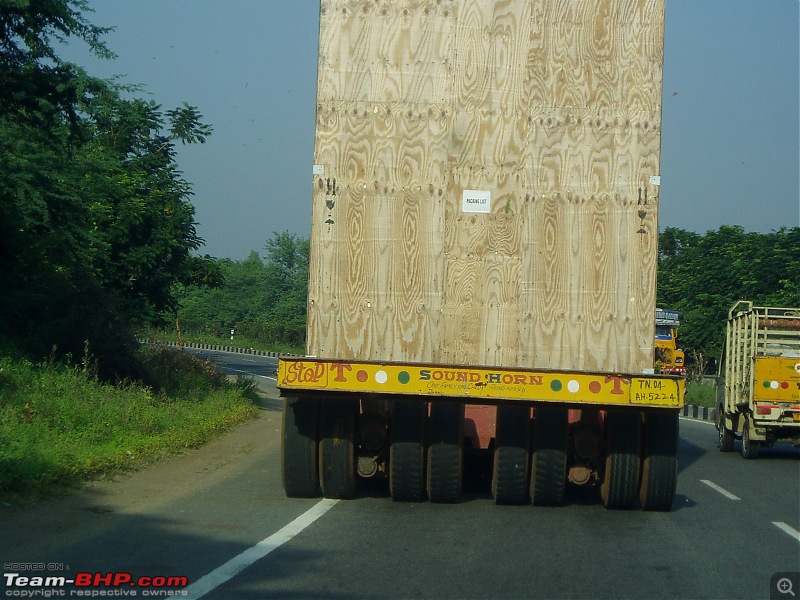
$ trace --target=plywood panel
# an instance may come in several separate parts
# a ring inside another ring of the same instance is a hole
[[[324,224],[315,229],[311,260],[312,276],[309,287],[308,353],[322,357],[360,357],[382,361],[387,355],[402,352],[407,360],[428,361],[441,346],[442,278],[437,269],[442,264],[441,223],[437,219],[439,200],[426,191],[408,191],[400,198],[383,196],[359,189],[346,188],[314,204],[325,209],[314,212],[315,219]]]
[[[326,357],[640,372],[651,366],[655,289],[658,189],[649,179],[659,171],[664,0],[323,0],[321,18],[309,319],[308,352]],[[463,211],[462,193],[475,189],[491,197],[489,213]]]
[[[451,53],[451,22],[453,15],[453,2],[432,0],[410,1],[377,1],[372,0],[330,1],[324,0],[321,4],[321,21],[317,101],[321,102],[345,100],[354,103],[400,102],[404,104],[433,104],[449,102],[451,92],[447,86],[448,59]]]

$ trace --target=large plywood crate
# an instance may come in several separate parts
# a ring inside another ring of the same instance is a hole
[[[325,358],[630,372],[652,369],[657,251],[664,0],[323,0],[321,4],[307,354]]]

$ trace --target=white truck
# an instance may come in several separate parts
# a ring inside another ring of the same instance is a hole
[[[800,308],[755,307],[751,301],[739,301],[729,310],[723,362],[724,380],[718,385],[716,420],[719,438],[719,449],[724,452],[733,451],[735,439],[741,439],[742,456],[747,459],[757,458],[761,446],[769,447],[778,442],[789,442],[800,448]]]

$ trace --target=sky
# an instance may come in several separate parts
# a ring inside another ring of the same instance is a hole
[[[241,261],[254,250],[263,256],[266,241],[279,231],[307,237],[310,233],[319,13],[319,0],[89,0],[89,22],[114,29],[104,40],[118,58],[100,62],[75,43],[61,49],[62,57],[86,67],[90,74],[101,77],[121,76],[125,83],[144,85],[144,97],[160,103],[165,111],[185,103],[196,106],[215,130],[204,145],[179,146],[177,162],[184,178],[192,184],[198,235],[206,241],[198,253]],[[673,227],[701,233],[729,224],[764,233],[800,225],[800,0],[666,0],[660,208],[659,228]]]

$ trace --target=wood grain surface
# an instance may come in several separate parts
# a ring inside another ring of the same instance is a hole
[[[652,367],[655,300],[659,187],[650,178],[659,175],[664,13],[664,0],[322,0],[321,10],[307,354],[331,358],[638,372]],[[489,212],[464,211],[464,191],[490,194]]]

